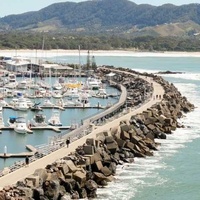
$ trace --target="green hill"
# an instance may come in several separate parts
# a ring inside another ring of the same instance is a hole
[[[29,12],[17,15],[11,15],[1,18],[0,19],[0,31],[21,30],[44,31],[60,31],[78,33],[111,33],[132,34],[139,35],[144,34],[155,35],[188,35],[192,33],[199,33],[200,15],[200,4],[192,4],[177,6],[171,4],[167,4],[160,6],[155,6],[144,4],[139,5],[127,0],[95,0],[93,1],[87,1],[78,3],[68,2],[54,4],[35,12]],[[189,28],[187,24],[191,24]]]

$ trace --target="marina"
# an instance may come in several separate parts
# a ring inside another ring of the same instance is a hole
[[[48,145],[59,135],[67,134],[70,132],[79,128],[87,118],[89,118],[107,109],[113,105],[118,101],[120,93],[117,89],[108,85],[104,84],[107,92],[112,95],[105,98],[98,98],[92,95],[88,99],[84,99],[79,102],[78,99],[79,95],[74,99],[67,96],[62,98],[64,102],[75,102],[72,104],[60,104],[56,105],[60,100],[52,96],[51,97],[47,97],[53,90],[45,89],[38,93],[39,88],[30,86],[26,89],[22,88],[24,78],[16,75],[16,77],[12,74],[12,79],[16,86],[18,81],[22,84],[16,88],[9,85],[9,89],[5,89],[4,93],[2,93],[4,102],[2,100],[2,115],[4,123],[0,128],[1,134],[0,146],[7,146],[8,155],[5,160],[0,161],[0,168],[2,169],[9,166],[12,166],[14,162],[20,161],[27,151],[28,155],[31,153],[24,147],[28,144],[39,148],[44,145]],[[23,134],[15,131],[14,127],[9,127],[7,121],[10,116],[19,117],[25,117],[27,126]],[[60,113],[60,121],[63,126],[56,126],[48,125],[48,121],[52,114],[52,110],[58,110]],[[33,124],[34,115],[39,112],[40,110],[46,117],[46,124],[44,125]],[[78,84],[74,83],[75,78],[70,79],[65,77],[65,81],[70,82],[69,86],[71,87],[78,86],[86,81],[87,77],[76,77]],[[16,108],[17,103],[11,103],[14,102],[18,102],[18,98],[22,98],[22,103],[20,109]],[[52,87],[56,82],[58,77],[51,77]],[[34,77],[34,83],[41,82],[40,77]],[[50,81],[48,76],[44,79],[47,84]],[[44,104],[45,100],[51,102],[51,104]],[[9,138],[12,138],[14,142],[10,142]],[[12,156],[16,154],[22,156]],[[37,109],[34,105],[38,105]],[[2,148],[0,152],[4,152]],[[98,91],[92,92],[94,94]]]
[[[152,97],[152,92],[144,94],[145,96],[145,101],[140,105],[139,106],[132,109],[126,109],[124,106],[127,96],[127,92],[125,87],[121,85],[118,85],[119,90],[120,88],[121,94],[119,100],[119,101],[108,109],[103,112],[96,115],[95,116],[88,119],[84,120],[82,126],[81,126],[68,134],[69,135],[64,135],[59,138],[58,139],[53,141],[52,146],[55,148],[51,150],[50,146],[47,147],[48,151],[43,153],[38,150],[40,157],[38,157],[43,159],[43,161],[47,161],[50,162],[49,158],[53,159],[57,159],[54,157],[58,154],[60,158],[62,158],[61,154],[66,154],[66,149],[62,146],[65,144],[66,138],[71,138],[70,151],[78,146],[76,146],[79,142],[79,145],[83,143],[84,139],[84,136],[89,137],[93,136],[93,138],[97,137],[97,134],[95,137],[95,133],[106,128],[107,129],[113,127],[113,125],[119,124],[122,119],[126,120],[127,119],[131,116],[134,111],[137,112],[136,110],[144,109],[150,105],[147,104],[153,105],[154,101]],[[106,125],[104,126],[98,126],[98,123],[101,118],[111,119],[110,123],[106,123]],[[40,161],[38,164],[39,164],[41,168],[41,163],[43,164],[45,163]],[[2,171],[2,175],[6,175],[4,174],[8,171]],[[53,152],[53,156],[47,155]],[[89,132],[85,132],[85,129],[86,131],[89,127]],[[80,135],[81,132],[84,132],[84,134],[85,135]],[[156,89],[153,93],[158,92]],[[30,165],[33,166],[35,162],[34,162]],[[118,114],[122,116],[120,118]],[[12,170],[10,171],[13,171],[13,167]],[[149,86],[150,88],[150,83]]]

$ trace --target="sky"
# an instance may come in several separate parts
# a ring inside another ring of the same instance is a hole
[[[54,3],[65,2],[82,2],[87,0],[0,0],[1,9],[0,10],[0,17],[3,17],[12,14],[19,14],[30,11],[37,11],[45,7]],[[200,3],[200,1],[198,0],[129,0],[136,3],[137,4],[148,4],[157,6],[169,3],[176,5],[180,5],[194,3]]]

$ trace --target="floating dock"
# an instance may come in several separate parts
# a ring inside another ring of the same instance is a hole
[[[61,107],[63,106],[59,106],[53,105],[55,106],[40,106],[41,109],[57,109],[64,110],[68,108],[71,109],[69,108],[86,109],[88,108],[89,109],[93,108],[96,109],[103,109],[106,107],[104,106],[99,105],[86,107],[82,106],[67,106]],[[19,110],[14,107],[10,105],[6,105],[8,106],[3,106],[3,108],[11,109],[15,110]]]
[[[0,154],[0,158],[9,158],[13,157],[11,158],[18,157],[24,157],[28,156],[29,157],[34,155],[37,151],[37,149],[31,145],[26,145],[26,149],[27,149],[31,152],[27,152],[15,153],[9,153],[3,154],[5,153],[1,154],[3,153]]]
[[[31,130],[52,130],[56,132],[61,132],[61,130],[67,130],[71,128],[71,126],[53,126],[47,125],[49,126],[35,127],[31,127]]]
[[[2,127],[1,126],[0,131],[5,130],[14,130],[14,128],[12,127]],[[34,132],[30,129],[27,129],[27,133],[31,133],[30,134]],[[20,134],[20,133],[19,132],[19,134]]]
[[[34,127],[32,126],[29,130],[28,128],[27,133],[33,133],[33,130],[52,130],[56,132],[61,132],[61,130],[67,130],[71,128],[71,126],[53,126],[47,125],[49,126],[44,126]],[[2,127],[1,126],[0,131],[5,130],[14,130],[14,128],[12,127]]]

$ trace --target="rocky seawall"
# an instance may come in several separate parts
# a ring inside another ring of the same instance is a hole
[[[153,152],[158,150],[159,143],[155,142],[155,138],[166,139],[168,134],[170,134],[176,129],[185,126],[177,122],[179,118],[183,117],[184,114],[193,110],[195,106],[189,102],[186,97],[182,96],[178,90],[170,83],[164,80],[162,77],[151,74],[142,74],[134,72],[129,69],[119,68],[108,67],[99,69],[98,73],[104,76],[114,70],[120,70],[120,72],[114,71],[118,75],[114,79],[126,86],[128,93],[127,99],[130,108],[140,104],[148,93],[152,93],[152,85],[148,83],[143,79],[139,78],[138,75],[142,75],[145,77],[149,77],[163,86],[165,93],[160,102],[155,103],[154,105],[143,112],[132,116],[130,120],[122,120],[119,126],[113,127],[106,131],[100,132],[96,135],[96,138],[88,138],[83,145],[77,147],[76,151],[54,162],[47,165],[45,169],[38,169],[31,175],[11,186],[6,186],[0,192],[0,200],[28,199],[47,200],[45,199],[60,200],[87,198],[93,198],[97,197],[96,192],[98,188],[106,185],[115,178],[117,165],[121,165],[125,162],[134,162],[134,157],[140,157],[153,156]],[[131,76],[134,76],[137,81],[132,82]],[[138,88],[138,92],[133,92],[132,88]]]

